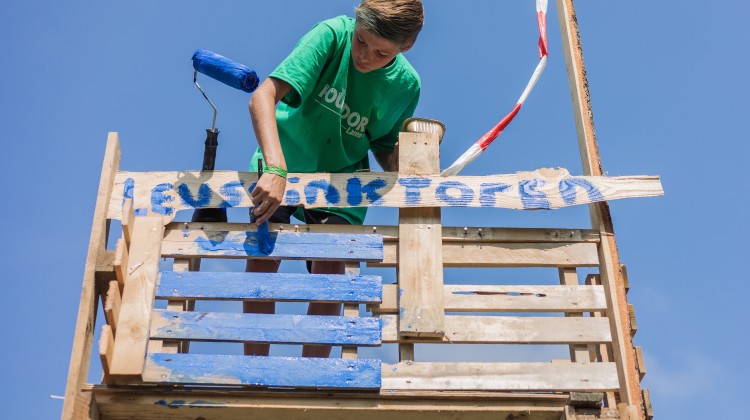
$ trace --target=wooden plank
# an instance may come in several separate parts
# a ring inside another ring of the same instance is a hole
[[[499,242],[504,243],[511,242],[532,243],[536,242],[567,243],[585,242],[598,243],[600,239],[598,231],[588,229],[566,228],[520,228],[443,226],[443,242]],[[398,242],[398,226],[378,225],[334,225],[326,224],[310,225],[306,224],[296,225],[269,223],[269,232],[319,233],[340,234],[377,234],[383,237],[384,242]],[[212,234],[242,234],[255,229],[254,225],[245,223],[207,223],[172,222],[167,225],[165,238],[194,232],[203,232],[205,238]]]
[[[114,345],[114,336],[112,328],[108,325],[103,325],[99,343],[99,354],[103,372],[103,382],[109,385],[113,383],[110,377],[110,368],[112,361],[112,357]]]
[[[623,321],[627,319],[627,300],[624,286],[618,279],[620,261],[608,204],[604,202],[590,205],[590,214],[593,228],[599,230],[602,237],[599,248],[601,280],[608,303],[608,318],[611,324],[613,339],[613,358],[618,368],[618,376],[621,380],[618,399],[627,405],[641,407],[638,376],[635,366],[635,356],[632,346],[632,340]],[[561,38],[573,105],[573,112],[577,130],[579,147],[584,174],[588,176],[601,176],[603,172],[594,129],[593,113],[590,100],[588,83],[583,58],[582,47],[573,0],[556,0],[561,34]],[[643,414],[639,413],[638,418],[643,419]]]
[[[382,386],[383,390],[394,389],[470,390],[495,391],[552,391],[556,392],[577,391],[603,391],[617,389],[618,385],[616,369],[613,363],[433,363],[405,362],[391,365],[384,364],[382,370]]]
[[[117,242],[116,246],[115,255],[115,259],[113,264],[116,275],[117,280],[119,284],[121,292],[124,288],[124,285],[126,277],[127,268],[128,264],[128,249],[124,238],[120,238]]]
[[[631,337],[634,337],[636,334],[638,329],[636,320],[635,313],[634,305],[630,304],[628,304],[628,313],[629,317],[630,333]]]
[[[122,308],[120,314],[118,333],[116,337],[114,354],[111,375],[123,376],[125,380],[137,379],[143,370],[148,341],[149,324],[159,268],[161,240],[163,236],[164,228],[161,217],[137,217],[134,222],[128,270],[122,301]]]
[[[540,286],[480,285],[444,285],[445,312],[587,312],[607,309],[603,290],[601,286]],[[384,284],[383,289],[383,302],[379,305],[368,305],[368,309],[374,313],[397,313],[398,309],[397,302],[398,286],[394,284]]]
[[[620,264],[620,273],[623,285],[624,288],[626,293],[629,292],[630,286],[627,272],[627,268],[625,264]]]
[[[607,342],[611,340],[608,321],[604,318],[521,317],[499,316],[445,316],[445,335],[442,339],[411,337],[398,334],[397,326],[398,318],[393,315],[386,315],[381,317],[383,324],[382,339],[384,343],[401,342],[408,342],[446,344],[569,344],[573,343],[586,344]]]
[[[135,210],[133,201],[132,197],[123,197],[122,206],[121,204],[122,210],[121,226],[122,228],[122,237],[125,243],[125,248],[129,248],[131,244],[133,234],[133,230],[135,215]]]
[[[159,310],[154,310],[151,326],[151,337],[158,339],[173,339],[199,341],[253,342],[301,344],[346,345],[371,346],[380,345],[381,340],[380,320],[371,318],[328,316],[314,316],[279,314],[250,314],[195,312],[174,312]]]
[[[442,236],[441,210],[438,206],[425,208],[403,208],[399,210],[399,228],[397,281],[399,286],[399,318],[398,329],[400,334],[421,337],[442,337],[444,329],[443,259],[441,242]],[[418,176],[439,174],[439,139],[437,135],[425,133],[401,133],[399,137],[399,176],[411,175]]]
[[[436,392],[432,391],[364,392],[330,390],[326,392],[276,389],[272,390],[252,389],[184,389],[179,387],[171,388],[166,396],[162,388],[137,390],[108,387],[94,387],[89,389],[94,395],[104,418],[115,420],[135,419],[146,420],[179,420],[204,418],[209,419],[215,418],[219,409],[221,420],[244,420],[258,418],[266,420],[352,420],[496,420],[500,419],[533,420],[558,420],[567,396],[563,394],[456,391]]]
[[[438,174],[398,174],[391,172],[366,172],[350,174],[312,173],[290,173],[282,205],[303,206],[307,208],[376,206],[384,207],[473,207],[521,209],[551,209],[606,200],[664,195],[659,177],[649,176],[608,177],[602,176],[573,176],[565,169],[542,168],[533,171],[481,176],[459,176],[443,177]],[[178,211],[212,207],[252,207],[250,192],[257,181],[257,173],[230,171],[181,171],[177,172],[119,172],[112,202],[117,205],[110,208],[109,217],[119,220],[125,181],[132,178],[135,210],[139,215],[159,215],[170,221]],[[428,135],[421,133],[401,133],[415,137]]]
[[[612,362],[612,357],[611,344],[601,344],[590,346],[591,353],[590,358],[592,360],[597,360],[601,362]],[[600,276],[597,274],[588,274],[585,280],[586,285],[601,286]],[[607,407],[616,407],[616,397],[614,392],[605,392],[605,398]],[[592,311],[589,316],[596,318],[601,318],[605,317],[605,311]]]
[[[359,303],[345,303],[343,306],[343,317],[359,317]],[[358,350],[356,346],[342,346],[341,357],[344,359],[356,359],[357,357]],[[347,262],[345,265],[345,275],[354,276],[359,276],[360,272],[360,262]],[[380,285],[380,280],[378,277],[377,281],[377,285],[375,288],[377,293],[382,295],[382,289]]]
[[[104,313],[107,323],[111,328],[113,336],[116,334],[121,306],[121,298],[119,285],[117,281],[110,281],[104,304]]]
[[[86,381],[91,355],[91,350],[93,339],[93,330],[96,323],[96,308],[97,298],[95,280],[95,275],[98,257],[102,251],[106,249],[106,235],[109,223],[107,219],[108,208],[112,192],[115,175],[119,166],[120,157],[119,142],[117,133],[109,133],[102,166],[84,272],[80,299],[66,385],[65,397],[61,419],[68,420],[85,418],[90,415],[91,397],[89,393],[82,394],[80,391]]]
[[[193,231],[171,232],[164,238],[163,253],[165,257],[179,258],[196,257],[243,258],[283,259],[380,261],[383,257],[383,243],[380,235],[365,234],[357,235],[313,233],[276,232],[269,233],[273,249],[270,253],[261,252],[258,246],[257,229],[239,233],[213,232],[207,235]]]
[[[642,397],[644,406],[645,416],[646,420],[650,420],[653,418],[654,414],[649,390],[644,388],[642,391]]]
[[[567,267],[562,267],[558,269],[561,285],[572,287],[576,290],[579,286],[578,274],[575,268]],[[590,362],[589,348],[585,345],[571,345],[569,349],[572,362],[586,363]],[[579,312],[566,312],[565,317],[581,317],[584,315]]]
[[[183,354],[148,354],[143,381],[189,384],[233,385],[310,388],[377,389],[380,385],[380,360],[352,359],[251,356]]]
[[[636,366],[638,370],[639,374],[639,379],[642,381],[646,374],[645,360],[643,356],[643,351],[641,346],[635,346],[636,356]]]
[[[266,273],[222,272],[161,272],[156,294],[156,299],[172,299],[231,300],[286,301],[340,302],[360,302],[365,303],[380,302],[382,298],[381,280],[379,276],[363,276],[347,274],[339,275],[327,274]]]
[[[596,253],[596,245],[589,243],[493,243],[477,244],[443,243],[442,249],[443,265],[447,268],[478,267],[492,268],[509,267],[558,267],[562,266],[579,267],[590,267],[598,265],[598,257]],[[377,266],[388,267],[395,266],[398,260],[396,247],[385,246],[384,251],[384,257],[381,263],[368,263],[368,266]]]

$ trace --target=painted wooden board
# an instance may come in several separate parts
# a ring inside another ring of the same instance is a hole
[[[208,234],[187,230],[180,232],[173,231],[165,237],[162,250],[164,256],[177,258],[192,257],[244,258],[251,257],[279,259],[335,260],[380,261],[383,257],[383,241],[379,235],[367,234],[354,235],[343,234],[277,232],[270,233],[272,248],[271,253],[264,253],[259,249],[257,229],[241,232],[212,232]]]
[[[349,302],[369,303],[380,302],[382,297],[381,277],[375,276],[320,274],[271,273],[220,272],[180,272],[169,271],[160,273],[160,280],[156,293],[156,299],[244,300],[277,301]]]
[[[585,312],[607,309],[603,290],[601,286],[526,286],[496,285],[444,285],[445,312]],[[375,313],[396,313],[398,309],[397,302],[398,287],[394,284],[385,284],[383,288],[383,302],[379,305],[371,305],[367,307]]]
[[[497,242],[502,243],[534,243],[539,242],[558,243],[599,242],[599,232],[591,229],[565,228],[513,228],[470,226],[442,226],[442,242],[479,243]],[[270,232],[279,232],[349,234],[377,234],[382,236],[384,242],[394,242],[398,240],[398,226],[384,225],[331,225],[283,224],[269,223]],[[243,223],[214,223],[208,224],[196,222],[172,222],[166,226],[165,237],[169,237],[173,234],[181,235],[186,231],[200,231],[206,234],[210,232],[241,233],[257,229],[253,224]]]
[[[157,353],[147,355],[146,367],[143,376],[144,382],[219,385],[239,385],[273,387],[370,389],[379,389],[381,381],[381,364],[380,360],[282,357],[186,354],[165,354]]]
[[[316,173],[308,174],[289,174],[283,205],[300,205],[308,208],[323,207],[351,207],[372,206],[395,207],[485,207],[520,209],[551,209],[606,200],[664,195],[659,178],[654,176],[604,177],[571,176],[566,169],[541,169],[534,171],[502,175],[442,177],[438,175],[415,175],[399,176],[396,172],[343,174]],[[257,181],[257,173],[230,171],[184,171],[180,172],[118,172],[108,214],[108,218],[121,219],[123,197],[133,197],[136,216],[155,214],[171,220],[178,210],[211,207],[252,207],[250,194]]]
[[[248,342],[303,344],[376,346],[381,344],[381,323],[379,319],[371,318],[328,316],[314,316],[279,314],[252,314],[197,312],[173,312],[161,310],[154,310],[151,325],[151,338],[202,341]]]
[[[606,391],[618,389],[617,373],[614,363],[437,363],[404,362],[390,365],[384,364],[382,368],[382,390],[394,389],[401,390],[430,390],[525,391],[555,391],[559,392],[574,391]]]
[[[386,315],[381,317],[383,321],[382,339],[384,343],[403,342],[412,342],[446,344],[537,344],[604,343],[612,341],[608,320],[604,318],[523,317],[501,316],[445,316],[445,334],[443,339],[406,337],[398,334],[398,318],[394,315]]]

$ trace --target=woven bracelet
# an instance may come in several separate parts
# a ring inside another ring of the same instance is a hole
[[[264,169],[265,172],[277,175],[285,179],[287,178],[288,171],[276,166],[266,166]]]

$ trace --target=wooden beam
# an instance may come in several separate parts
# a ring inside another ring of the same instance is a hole
[[[664,195],[659,177],[649,176],[608,177],[604,176],[573,176],[565,169],[542,168],[533,171],[481,176],[457,176],[443,177],[438,174],[415,173],[369,172],[341,174],[331,173],[296,173],[287,175],[289,180],[282,205],[301,205],[307,208],[376,206],[381,207],[471,207],[523,209],[553,209],[607,200]],[[116,186],[116,208],[110,208],[109,217],[119,219],[125,180],[134,179],[134,207],[138,215],[159,215],[170,221],[178,211],[202,208],[220,207],[228,202],[234,207],[251,207],[252,203],[249,191],[244,186],[256,185],[258,174],[238,171],[182,171],[178,172],[119,172]],[[402,133],[411,136],[429,136],[425,133]],[[402,169],[418,167],[407,163]]]
[[[568,287],[578,288],[579,286],[578,274],[575,268],[566,267],[562,267],[558,269],[561,285],[570,286]],[[573,362],[586,363],[590,362],[589,347],[586,345],[575,344],[570,346],[569,350],[572,363]],[[579,312],[566,312],[565,317],[583,317],[583,314]]]
[[[641,346],[635,346],[636,356],[636,364],[639,374],[639,379],[642,381],[646,374],[645,360],[643,356],[643,351]]]
[[[629,303],[627,307],[628,309],[628,317],[630,328],[630,336],[633,337],[636,335],[638,329],[636,320],[635,313],[634,305],[630,304]]]
[[[109,385],[114,384],[110,376],[110,372],[112,361],[112,357],[114,345],[114,336],[112,328],[108,325],[103,325],[99,343],[99,354],[102,365],[104,383]]]
[[[382,339],[384,343],[407,342],[446,344],[585,344],[610,342],[611,338],[608,321],[603,318],[521,317],[499,316],[445,316],[445,335],[442,339],[413,337],[397,333],[398,318],[394,315],[381,316],[383,324]]]
[[[84,394],[80,391],[86,380],[90,361],[94,327],[96,319],[96,307],[97,299],[95,281],[95,275],[98,255],[106,248],[106,234],[108,225],[107,214],[115,176],[119,165],[120,154],[118,137],[116,133],[109,133],[103,161],[86,261],[83,278],[83,282],[69,367],[62,416],[63,420],[81,419],[90,416],[91,397],[89,393]]]
[[[125,243],[125,249],[130,247],[133,234],[133,228],[135,216],[135,210],[133,200],[132,198],[124,198],[122,204],[121,226],[122,228],[122,237]]]
[[[161,242],[164,231],[164,227],[161,217],[135,217],[131,244],[128,271],[122,301],[122,308],[120,313],[119,328],[115,341],[115,347],[111,374],[119,377],[123,382],[139,380],[143,370],[148,342],[149,326],[159,268]]]
[[[104,313],[107,324],[111,327],[113,337],[117,332],[117,327],[119,320],[119,316],[121,308],[121,298],[119,285],[117,281],[110,281],[104,304]]]
[[[635,356],[630,335],[625,322],[627,318],[627,300],[624,286],[619,276],[620,261],[608,204],[604,202],[590,205],[592,227],[599,230],[602,237],[599,249],[601,280],[610,309],[608,315],[613,335],[613,356],[618,368],[618,375],[621,381],[619,391],[620,400],[630,406],[641,407],[638,376],[635,366]],[[572,0],[556,0],[564,56],[569,79],[570,89],[584,175],[591,176],[601,176],[603,172],[594,127],[593,115],[577,19]],[[637,417],[642,420],[645,416],[640,412]]]
[[[618,383],[614,363],[434,363],[406,362],[389,365],[384,363],[382,371],[382,390],[394,389],[401,390],[429,389],[434,390],[477,390],[552,391],[556,392],[577,391],[601,391],[617,389]]]
[[[124,286],[125,282],[128,263],[128,248],[126,244],[125,238],[121,238],[117,241],[115,253],[115,258],[113,264],[116,275],[117,280],[121,291],[124,290]]]
[[[359,317],[359,303],[345,303],[343,306],[343,317]],[[344,359],[356,359],[358,350],[356,346],[342,346],[341,357]],[[359,276],[360,273],[359,262],[347,262],[345,265],[345,275],[352,276]],[[382,289],[380,286],[380,279],[378,279],[378,285],[374,288],[378,293],[382,295]]]
[[[651,401],[650,392],[649,390],[644,388],[642,391],[642,397],[643,401],[646,420],[650,420],[654,417],[654,413]]]
[[[522,285],[518,286],[502,285],[444,285],[445,312],[579,312],[602,311],[606,309],[606,304],[603,290],[601,286],[530,286]],[[381,304],[374,304],[368,305],[368,309],[375,314],[392,313],[398,313],[397,296],[399,287],[395,284],[385,284],[383,288],[383,300]]]
[[[399,210],[398,276],[399,294],[399,322],[398,327],[400,334],[419,337],[442,337],[444,332],[443,272],[441,208],[436,207],[404,208]],[[399,176],[413,175],[420,176],[439,174],[439,139],[437,135],[425,133],[401,133],[399,137]]]

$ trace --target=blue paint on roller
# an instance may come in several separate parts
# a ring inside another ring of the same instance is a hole
[[[258,77],[255,71],[244,65],[233,61],[225,57],[208,50],[198,49],[192,56],[193,66],[195,70],[227,85],[246,92],[251,93],[258,87],[259,81]]]

